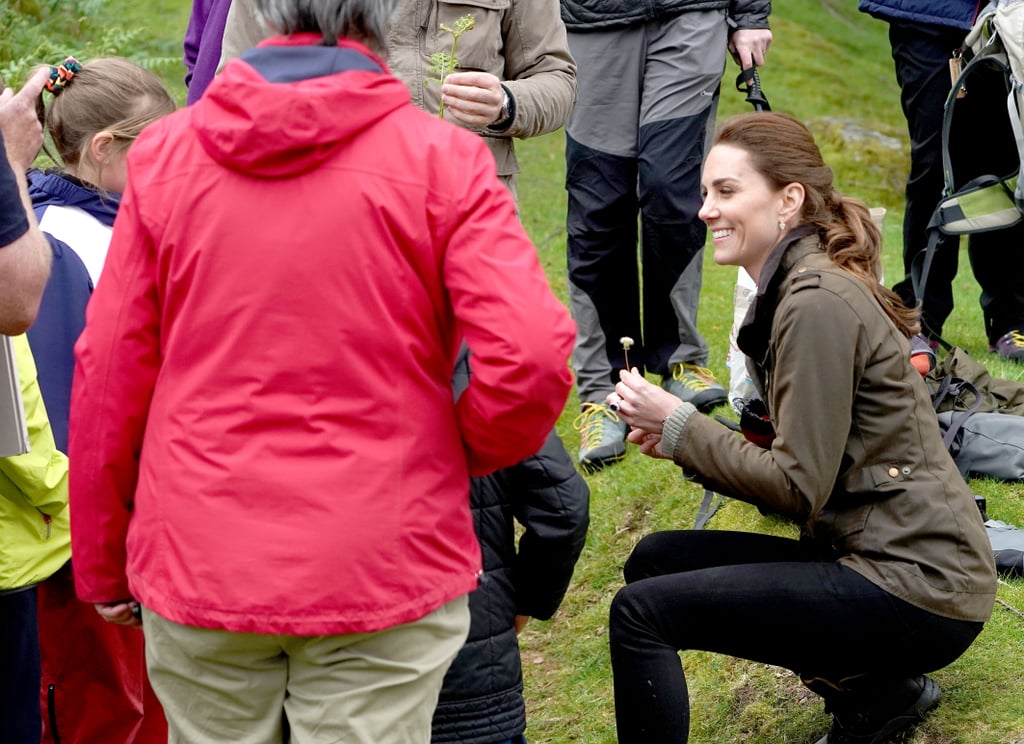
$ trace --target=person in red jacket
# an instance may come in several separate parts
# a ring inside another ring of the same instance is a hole
[[[469,480],[536,454],[564,406],[572,382],[568,361],[575,330],[565,306],[554,296],[488,150],[477,135],[418,110],[378,56],[395,0],[259,0],[261,14],[280,34],[229,63],[198,102],[146,128],[129,153],[127,182],[102,279],[90,302],[76,357],[70,428],[72,542],[77,593],[115,623],[144,623],[149,677],[167,715],[171,741],[281,741],[284,719],[296,741],[426,742],[442,676],[465,639],[469,622],[466,596],[477,584],[481,563],[468,502]],[[475,358],[473,380],[455,404],[449,381],[463,339]]]

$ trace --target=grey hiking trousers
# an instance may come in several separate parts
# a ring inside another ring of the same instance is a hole
[[[696,327],[706,229],[696,215],[701,205],[700,171],[716,113],[717,97],[726,57],[727,29],[724,11],[687,12],[671,19],[614,30],[568,34],[569,46],[577,62],[578,101],[566,124],[567,250],[570,304],[579,329],[573,359],[581,402],[599,402],[612,391],[625,362],[619,338],[630,335],[637,343],[629,353],[629,364],[665,376],[677,362],[707,365],[708,347]],[[638,215],[640,252],[638,263]]]

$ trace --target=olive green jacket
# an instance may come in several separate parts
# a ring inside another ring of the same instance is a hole
[[[763,270],[758,294],[739,334],[739,345],[751,362],[753,377],[770,412],[777,436],[768,450],[744,440],[707,416],[691,415],[686,421],[673,449],[674,460],[709,488],[793,519],[825,560],[838,560],[895,596],[941,616],[971,621],[986,621],[994,603],[996,580],[991,548],[974,498],[942,443],[936,417],[922,379],[909,362],[909,343],[885,314],[865,284],[837,266],[824,253],[816,235],[803,231],[776,249]]]

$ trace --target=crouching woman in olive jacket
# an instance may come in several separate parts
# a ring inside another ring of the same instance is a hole
[[[880,236],[863,205],[833,191],[831,174],[808,131],[792,117],[758,112],[730,119],[717,134],[702,175],[704,202],[700,215],[712,232],[715,263],[742,266],[757,280],[758,292],[738,338],[776,434],[767,449],[742,438],[633,373],[625,372],[609,401],[633,428],[629,438],[647,455],[673,459],[689,477],[714,490],[794,520],[801,526],[800,540],[736,532],[661,532],[641,540],[625,566],[626,583],[611,607],[610,636],[619,742],[687,742],[689,718],[686,686],[676,650],[702,649],[789,668],[825,700],[834,722],[820,744],[880,744],[913,725],[938,703],[939,689],[925,674],[951,663],[966,650],[990,615],[996,586],[991,550],[972,496],[944,447],[923,380],[910,364],[908,338],[917,331],[917,316],[877,281]]]

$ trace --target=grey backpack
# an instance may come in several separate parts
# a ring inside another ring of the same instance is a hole
[[[955,348],[925,377],[943,434],[943,441],[963,476],[985,476],[1007,481],[1024,481],[1024,384],[991,376],[984,367],[959,348]]]
[[[1024,577],[1024,531],[1002,521],[989,519],[985,522],[986,530],[991,543],[998,573],[1010,577]]]
[[[939,424],[944,434],[944,441],[961,473],[965,476],[984,476],[1006,481],[1024,480],[1024,416],[991,412],[980,412],[968,413],[956,411],[938,413]]]

